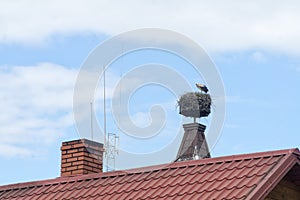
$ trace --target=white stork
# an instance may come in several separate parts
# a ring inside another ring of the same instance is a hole
[[[208,88],[203,84],[196,83],[196,87],[201,91],[205,92],[206,94],[208,92]]]

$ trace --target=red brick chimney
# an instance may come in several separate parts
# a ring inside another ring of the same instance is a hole
[[[103,144],[85,139],[80,139],[78,140],[70,141],[62,143],[61,150],[62,155],[61,158],[61,175],[62,177],[66,176],[79,175],[95,173],[102,172],[102,166],[103,154],[104,150],[103,148]]]

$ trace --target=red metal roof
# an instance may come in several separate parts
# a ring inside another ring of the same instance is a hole
[[[0,187],[0,199],[16,199],[20,200],[25,199],[88,199],[232,199],[261,199],[265,197],[288,172],[294,167],[300,165],[300,153],[298,149],[285,150],[248,154],[205,159],[192,161],[179,162],[136,169],[104,173],[100,173],[70,177],[59,178],[41,181],[9,185]],[[298,172],[298,177],[294,177],[295,182],[300,183],[300,177]]]

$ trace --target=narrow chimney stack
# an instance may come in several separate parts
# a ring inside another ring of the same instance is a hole
[[[102,172],[103,164],[102,159],[103,161],[103,154],[104,150],[103,148],[103,144],[85,139],[80,139],[78,140],[70,141],[62,143],[61,150],[62,155],[61,158],[61,177],[69,176],[96,173]]]
[[[184,130],[184,134],[177,156],[175,162],[189,160],[194,160],[206,158],[210,158],[210,155],[204,132],[206,128],[206,126],[198,123],[192,123],[188,124],[184,124],[183,126]]]

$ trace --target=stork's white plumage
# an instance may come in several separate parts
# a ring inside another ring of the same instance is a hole
[[[208,92],[208,88],[203,84],[196,83],[196,87],[201,91],[205,92],[206,94]]]

